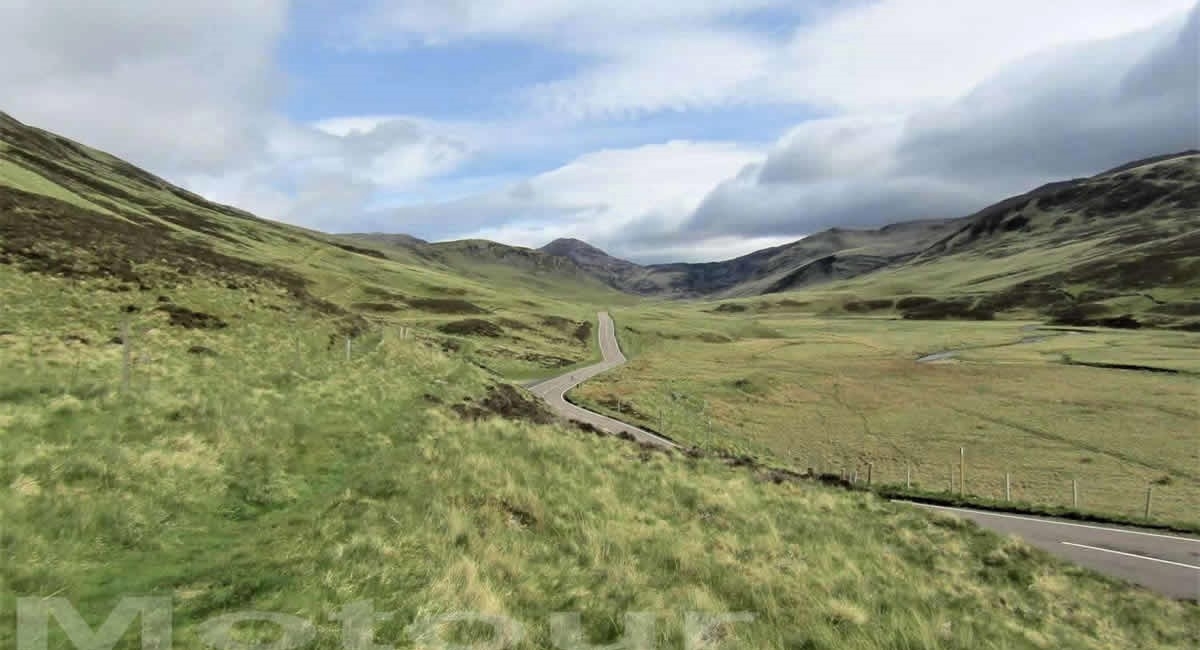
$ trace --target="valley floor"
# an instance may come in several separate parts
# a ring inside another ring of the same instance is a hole
[[[1197,526],[1195,505],[1200,502],[1200,453],[1195,422],[1200,421],[1200,336],[1194,333],[1157,331],[1065,330],[1018,322],[936,322],[861,318],[821,318],[801,313],[716,314],[695,307],[627,309],[618,313],[623,343],[635,353],[627,366],[590,382],[572,394],[580,403],[648,427],[687,444],[762,457],[795,469],[844,475],[886,484],[966,494],[1004,502],[1007,492],[1013,501],[1068,507],[1143,519],[1148,488],[1152,491],[1152,520]],[[1142,366],[1171,372],[1114,369],[1103,365]],[[957,352],[920,364],[917,359],[949,349]]]

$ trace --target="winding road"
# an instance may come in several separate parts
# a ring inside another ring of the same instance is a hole
[[[1104,526],[1055,519],[901,502],[908,506],[925,508],[969,519],[983,527],[1004,535],[1016,535],[1031,545],[1104,574],[1140,585],[1172,598],[1200,600],[1200,539],[1128,527]],[[608,313],[602,311],[599,315],[599,342],[603,359],[600,363],[530,386],[529,390],[545,400],[556,413],[568,419],[589,424],[611,434],[627,433],[640,442],[670,448],[681,448],[678,444],[653,433],[567,402],[565,394],[588,379],[624,364],[626,359],[616,338],[614,322]]]
[[[610,314],[601,311],[598,315],[599,327],[599,343],[603,359],[600,363],[530,386],[529,390],[546,401],[554,412],[567,419],[592,425],[610,434],[627,433],[640,442],[670,448],[680,448],[677,444],[658,435],[612,418],[601,415],[574,405],[566,400],[565,394],[588,379],[626,363],[626,358],[620,349],[615,333],[615,326]]]

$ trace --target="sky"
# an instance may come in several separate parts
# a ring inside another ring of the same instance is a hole
[[[606,0],[123,0],[8,0],[0,16],[0,111],[128,159],[186,188],[266,217],[331,232],[402,232],[433,240],[481,237],[534,248],[560,237],[576,237],[638,262],[716,260],[784,243],[830,227],[869,227],[913,219],[961,216],[1049,181],[1090,175],[1138,158],[1200,147],[1200,6],[1193,0],[647,0],[623,3]]]

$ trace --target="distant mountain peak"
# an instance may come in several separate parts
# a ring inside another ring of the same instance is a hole
[[[559,238],[542,247],[541,250],[548,253],[561,255],[571,252],[583,251],[608,255],[606,252],[591,244],[582,240],[574,238]]]

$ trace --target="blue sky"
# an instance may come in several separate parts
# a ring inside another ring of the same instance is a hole
[[[377,230],[441,239],[480,236],[533,247],[560,236],[578,236],[636,261],[714,260],[789,241],[831,226],[867,227],[916,218],[958,216],[1045,181],[1087,174],[1139,157],[1197,147],[1197,10],[1194,0],[1012,0],[1005,2],[922,0],[644,0],[625,4],[596,0],[261,0],[192,0],[97,3],[80,0],[16,0],[0,27],[0,111],[115,153],[198,192],[271,218],[334,232]]]

